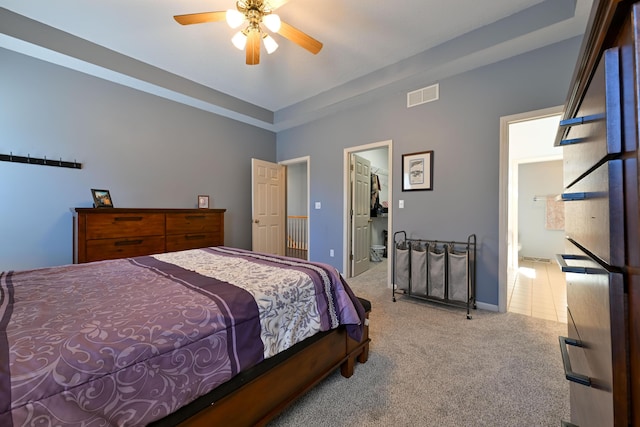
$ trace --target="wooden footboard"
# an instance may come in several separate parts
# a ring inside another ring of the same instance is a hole
[[[340,366],[342,376],[349,377],[353,374],[356,359],[362,363],[367,361],[370,340],[368,336],[368,313],[362,340],[358,342],[349,338],[343,327],[336,329],[273,368],[269,370],[180,424],[184,427],[208,427],[216,425],[253,426],[264,425],[281,412],[294,401]]]

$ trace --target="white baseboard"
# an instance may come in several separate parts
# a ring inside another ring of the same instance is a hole
[[[499,311],[499,309],[498,305],[490,304],[476,301],[476,305],[478,309],[497,312]]]

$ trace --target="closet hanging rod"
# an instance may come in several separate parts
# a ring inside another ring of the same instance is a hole
[[[42,158],[32,157],[29,154],[27,157],[14,155],[11,153],[9,154],[0,154],[0,161],[14,162],[19,163],[38,165],[52,166],[57,167],[62,167],[76,169],[82,169],[82,164],[74,160],[73,162],[67,161],[63,161],[61,158],[58,160],[47,159],[46,157]]]
[[[386,169],[378,168],[373,168],[371,172],[372,173],[374,174],[388,176],[388,173]]]
[[[545,201],[549,198],[555,198],[559,196],[557,195],[536,195],[533,197],[533,201]]]

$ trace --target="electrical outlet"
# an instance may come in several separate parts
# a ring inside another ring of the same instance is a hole
[[[334,257],[334,249],[330,249],[329,253],[330,257]]]

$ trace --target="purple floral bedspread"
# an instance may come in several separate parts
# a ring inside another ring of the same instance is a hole
[[[312,335],[344,324],[353,338],[360,340],[364,310],[337,271],[331,266],[223,247],[217,247],[134,258],[16,272],[0,273],[0,426],[52,425],[65,426],[143,425],[163,417],[228,380],[238,373]]]

